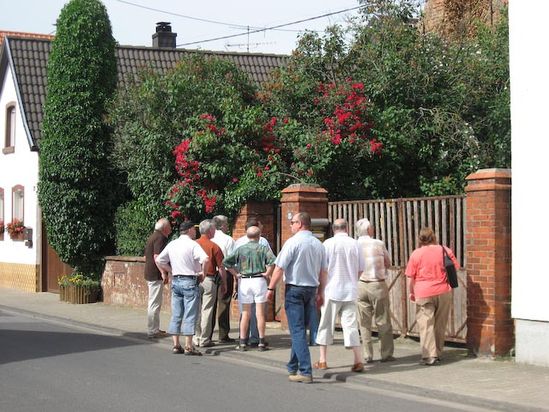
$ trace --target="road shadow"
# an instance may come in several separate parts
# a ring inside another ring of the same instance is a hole
[[[0,331],[0,365],[34,359],[70,354],[147,344],[147,342],[137,342],[114,336],[110,336],[88,333],[78,333],[59,331],[44,331],[13,329],[2,329]]]

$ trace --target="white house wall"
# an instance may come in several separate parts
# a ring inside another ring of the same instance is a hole
[[[6,231],[4,235],[4,240],[0,242],[0,263],[9,263],[39,265],[37,234],[39,234],[39,215],[37,211],[38,152],[31,152],[23,123],[11,70],[9,67],[2,83],[0,98],[0,128],[1,146],[4,147],[6,124],[6,108],[9,102],[16,102],[16,126],[15,149],[14,153],[5,154],[0,151],[0,185],[4,190],[4,220],[6,224],[11,221],[12,213],[12,187],[19,185],[24,186],[24,226],[33,228],[33,244],[32,248],[27,247],[23,241],[12,241]]]
[[[547,118],[548,120],[549,72],[549,62],[547,51],[549,3],[545,0],[510,1],[510,49],[513,183],[512,194],[512,315],[515,319],[516,349],[516,358],[518,362],[549,366],[549,348],[547,344],[549,339],[549,271],[543,262],[547,248],[547,237],[549,233],[549,223],[547,201],[548,188],[547,155],[549,151]]]

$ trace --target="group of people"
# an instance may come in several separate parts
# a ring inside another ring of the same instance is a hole
[[[228,234],[228,222],[226,216],[217,216],[199,223],[200,238],[195,241],[195,224],[186,221],[179,226],[180,237],[167,243],[171,228],[169,221],[160,218],[147,242],[145,273],[149,288],[148,334],[152,338],[171,335],[173,340],[173,353],[201,356],[197,348],[214,346],[212,337],[217,319],[220,343],[236,342],[229,335],[229,311],[235,285],[240,311],[239,339],[235,349],[245,351],[253,343],[262,351],[268,349],[265,334],[265,303],[274,298],[274,290],[282,278],[285,284],[284,305],[291,337],[290,359],[287,365],[290,382],[312,383],[312,369],[328,369],[327,346],[332,344],[338,315],[342,326],[344,346],[353,352],[352,372],[363,372],[365,363],[373,363],[372,324],[376,324],[380,345],[381,362],[395,361],[389,294],[386,278],[391,259],[383,242],[373,237],[373,226],[366,218],[356,222],[357,240],[349,236],[347,222],[342,219],[334,220],[332,227],[334,236],[322,242],[311,232],[311,217],[304,211],[292,216],[290,221],[292,236],[285,242],[277,257],[272,251],[267,240],[261,236],[261,223],[253,218],[246,223],[246,234],[235,242]],[[422,364],[430,366],[440,362],[448,316],[452,298],[442,262],[442,251],[431,229],[425,227],[419,234],[420,247],[411,254],[406,270],[411,301],[415,302],[422,352]],[[159,313],[162,300],[162,285],[168,282],[170,273],[172,281],[172,315],[167,333],[159,329]],[[318,361],[312,363],[309,348],[310,342],[320,345]],[[458,264],[451,250],[444,248],[458,269]],[[307,339],[307,328],[312,328],[314,343]],[[180,335],[184,336],[184,345],[180,345]],[[320,322],[316,317],[320,308]]]

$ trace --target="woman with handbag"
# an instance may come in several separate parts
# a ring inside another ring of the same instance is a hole
[[[408,278],[409,299],[416,304],[416,320],[419,328],[422,357],[421,365],[431,366],[439,363],[444,344],[446,328],[452,301],[452,289],[448,282],[443,260],[443,248],[458,269],[459,265],[451,249],[437,244],[435,234],[431,228],[424,228],[420,230],[419,239],[420,247],[413,251],[408,262],[405,273]]]

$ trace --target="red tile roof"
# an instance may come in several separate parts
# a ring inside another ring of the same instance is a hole
[[[45,101],[47,78],[47,63],[51,47],[51,40],[54,36],[30,34],[30,38],[24,38],[21,33],[14,37],[3,32],[9,41],[0,48],[0,76],[3,70],[2,64],[6,62],[6,57],[10,56],[12,66],[16,74],[18,92],[21,98],[31,140],[32,149],[36,151],[40,139],[43,116],[43,105]],[[288,65],[289,56],[283,55],[252,53],[238,53],[143,47],[117,46],[116,51],[119,86],[129,80],[142,68],[149,68],[160,73],[164,73],[175,67],[182,58],[190,55],[199,54],[209,57],[214,57],[230,61],[242,69],[255,84],[260,84],[266,81],[274,69]],[[34,36],[46,36],[40,39]],[[10,53],[5,53],[8,47]]]

